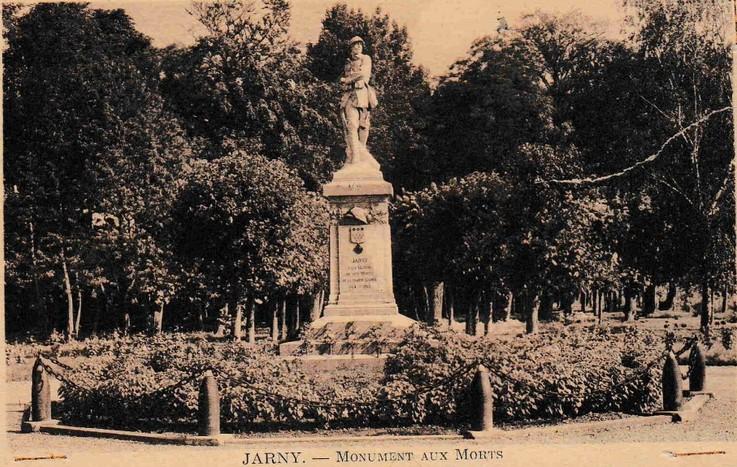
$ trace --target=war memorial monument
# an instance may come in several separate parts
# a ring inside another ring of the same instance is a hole
[[[393,194],[392,185],[385,181],[379,165],[366,146],[370,128],[370,112],[378,103],[374,89],[370,86],[371,70],[371,58],[363,53],[363,40],[355,36],[350,42],[351,52],[340,81],[342,90],[340,112],[346,147],[346,159],[343,167],[334,174],[332,181],[323,186],[323,194],[329,201],[330,220],[329,233],[330,266],[330,294],[322,316],[312,324],[312,331],[317,334],[327,329],[339,332],[348,325],[354,325],[359,331],[378,324],[383,330],[410,327],[415,321],[400,314],[394,297],[392,275],[391,236],[388,211],[389,199]]]

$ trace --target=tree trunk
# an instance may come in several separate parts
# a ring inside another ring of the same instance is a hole
[[[478,325],[480,313],[480,309],[481,299],[480,295],[473,299],[472,304],[470,309],[472,314],[471,318],[471,335],[476,336],[477,334]]]
[[[163,300],[159,302],[159,309],[154,311],[154,333],[158,335],[162,333],[163,327],[164,306],[164,302]]]
[[[477,332],[477,324],[479,312],[480,297],[478,295],[473,297],[468,301],[466,311],[467,309],[466,318],[466,333],[472,336],[475,336]]]
[[[447,306],[448,326],[451,328],[454,320],[454,298],[453,289],[449,287],[445,294],[445,298]]]
[[[317,314],[317,318],[319,319],[322,315],[322,314],[324,307],[325,295],[325,290],[321,289],[319,294],[319,298]]]
[[[610,305],[610,301],[609,292],[608,290],[604,290],[600,292],[600,301],[602,312],[606,312],[609,311]]]
[[[431,293],[428,286],[424,284],[422,284],[419,290],[420,294],[421,311],[421,315],[423,319],[426,323],[431,325],[433,317],[431,305]]]
[[[82,298],[83,292],[78,280],[77,278],[77,311],[75,320],[74,333],[75,338],[79,338],[82,310],[82,305],[83,301]]]
[[[293,303],[288,307],[287,320],[287,337],[289,341],[295,339],[298,333],[299,325],[299,298],[295,296]]]
[[[642,312],[640,313],[645,316],[651,315],[655,311],[656,305],[655,301],[656,299],[655,288],[655,284],[651,284],[646,287],[643,298]]]
[[[92,336],[97,336],[98,326],[99,326],[100,312],[99,301],[97,306],[94,307],[94,312],[91,333]],[[104,307],[105,313],[107,316],[107,297],[103,292],[104,298]]]
[[[599,293],[598,289],[594,288],[591,292],[592,300],[592,311],[594,314],[594,316],[598,318],[598,309]]]
[[[219,309],[218,314],[218,324],[215,335],[217,337],[223,337],[226,329],[224,324],[228,321],[225,321],[224,317],[229,317],[230,315],[229,309],[229,305],[226,301],[223,306],[223,307]]]
[[[633,296],[632,291],[630,287],[625,286],[623,291],[624,299],[624,320],[629,322],[634,320],[633,305]]]
[[[471,323],[472,321],[473,309],[473,305],[471,301],[465,300],[465,308],[461,308],[462,310],[465,309],[464,332],[468,335],[473,335],[472,327]]]
[[[709,287],[707,281],[703,279],[701,286],[701,294],[702,298],[700,318],[700,326],[702,331],[705,335],[709,335],[710,326],[711,322],[711,308],[709,302]]]
[[[197,326],[199,331],[203,331],[204,329],[204,320],[205,308],[203,307],[197,307]]]
[[[294,338],[298,337],[300,332],[301,327],[300,306],[300,302],[299,298],[298,298],[295,305],[295,312],[294,310],[295,318],[295,333]]]
[[[243,331],[242,327],[243,323],[243,306],[238,297],[234,302],[235,316],[233,322],[233,328],[231,333],[233,340],[238,341],[242,340],[243,335]]]
[[[440,324],[442,321],[443,304],[444,292],[444,282],[438,282],[433,284],[432,291],[432,295],[431,297],[432,305],[431,304],[432,313],[428,315],[430,316],[430,324]]]
[[[252,297],[248,297],[246,304],[247,318],[247,342],[251,344],[255,344],[256,340],[255,335],[255,309],[256,305],[254,300]]]
[[[480,316],[483,323],[483,335],[486,336],[489,334],[490,323],[492,320],[492,302],[488,297],[484,297],[480,304]]]
[[[511,321],[513,302],[514,304],[514,296],[512,292],[510,292],[506,295],[505,314],[505,315],[503,319],[505,321]]]
[[[603,317],[603,303],[602,303],[604,296],[604,292],[597,289],[595,293],[596,293],[596,314],[597,324],[601,325]]]
[[[271,304],[272,312],[271,338],[274,344],[279,343],[279,319],[278,314],[281,307],[280,301],[277,301]]]
[[[123,334],[127,336],[129,334],[131,325],[131,320],[130,311],[126,308],[123,315]]]
[[[412,287],[410,294],[412,302],[412,307],[414,318],[417,322],[422,321],[421,316],[422,316],[421,291],[416,287]]]
[[[310,311],[310,321],[313,322],[319,318],[320,310],[319,305],[320,299],[320,295],[322,291],[315,293],[312,297],[312,303]]]
[[[561,299],[561,308],[565,317],[571,317],[573,310],[573,302],[574,304],[576,293],[566,293]]]
[[[534,298],[530,291],[523,292],[521,303],[526,317],[526,334],[533,334],[538,332],[538,307]]]
[[[669,283],[668,288],[667,294],[664,300],[659,302],[658,306],[658,310],[672,310],[673,306],[677,293],[677,289],[674,283]]]
[[[282,342],[287,340],[287,325],[286,321],[287,307],[287,298],[281,301],[280,324],[280,329],[279,338]]]
[[[492,302],[491,307],[492,322],[502,321],[506,321],[507,315],[510,311],[508,307],[508,300],[509,294],[495,293]]]
[[[543,293],[540,298],[539,311],[539,319],[542,321],[548,321],[552,320],[553,316],[553,306],[552,297],[547,293]]]
[[[71,284],[66,260],[63,252],[61,256],[62,261],[63,275],[65,293],[67,298],[67,340],[74,340],[74,305]]]
[[[584,314],[586,310],[586,304],[587,296],[585,291],[581,289],[580,295],[580,299],[579,297],[581,307],[580,310]]]
[[[726,313],[727,309],[728,291],[728,287],[725,285],[722,291],[722,300],[721,304],[720,311],[722,314]]]

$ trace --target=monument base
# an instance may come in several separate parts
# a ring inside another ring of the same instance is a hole
[[[376,304],[358,304],[354,305],[348,304],[329,304],[325,306],[323,317],[352,317],[353,319],[364,318],[368,319],[373,316],[381,320],[386,316],[398,315],[398,308],[396,304],[392,303],[380,303]]]
[[[406,331],[418,322],[400,314],[396,313],[390,315],[340,316],[341,315],[324,316],[312,322],[302,341],[284,343],[279,346],[279,355],[342,355],[365,354],[378,355],[392,352],[394,347],[401,341]]]
[[[382,332],[390,330],[403,330],[417,324],[417,321],[400,314],[395,311],[391,314],[382,315],[374,314],[361,316],[351,315],[335,315],[323,316],[312,323],[310,327],[310,333],[312,337],[319,338],[329,332],[333,333],[337,338],[346,338],[346,329],[349,333],[353,332],[359,338],[365,338],[367,334],[372,328]]]
[[[331,182],[323,186],[323,194],[329,202],[330,222],[329,230],[330,274],[330,291],[322,318],[313,322],[296,352],[312,354],[369,353],[385,353],[390,345],[400,341],[406,329],[413,325],[415,321],[399,314],[393,291],[391,236],[389,220],[389,200],[393,193],[392,185],[384,180],[379,165],[364,147],[365,154],[358,162],[347,164],[335,173]]]

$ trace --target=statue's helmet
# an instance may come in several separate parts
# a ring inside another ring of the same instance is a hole
[[[365,44],[362,38],[358,36],[354,36],[354,37],[350,39],[349,44],[351,47],[356,43],[361,43],[363,47]]]

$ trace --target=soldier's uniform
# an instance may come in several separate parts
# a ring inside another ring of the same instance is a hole
[[[341,107],[350,104],[358,108],[369,108],[368,82],[371,76],[371,72],[372,62],[370,56],[362,54],[355,60],[351,58],[348,59],[344,68],[344,77],[351,82],[344,83]]]
[[[349,82],[343,84],[343,93],[341,99],[341,108],[345,114],[347,106],[350,106],[357,109],[359,116],[357,124],[359,128],[363,130],[368,128],[370,124],[369,87],[368,83],[371,76],[371,70],[372,64],[370,56],[362,54],[356,59],[349,58],[344,69],[344,76]]]

